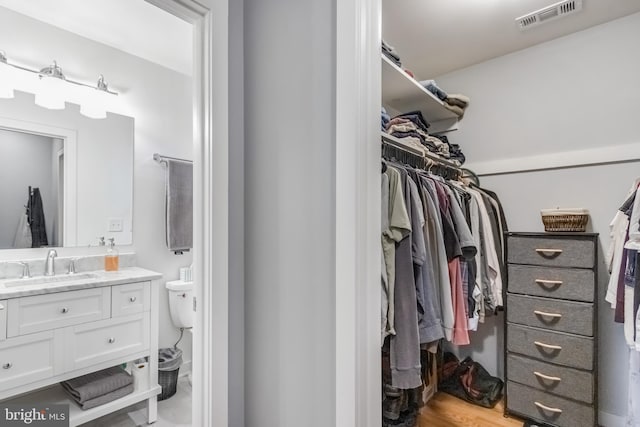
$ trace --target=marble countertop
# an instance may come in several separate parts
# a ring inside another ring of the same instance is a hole
[[[38,276],[26,279],[6,279],[0,280],[0,299],[4,299],[61,292],[100,287],[143,281],[162,279],[162,274],[138,267],[126,267],[115,271],[108,272],[103,270],[85,271],[79,272],[75,274],[60,274],[46,278]],[[41,283],[47,280],[52,280],[49,282]]]

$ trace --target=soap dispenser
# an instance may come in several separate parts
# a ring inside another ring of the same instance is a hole
[[[115,247],[115,238],[108,238],[109,242],[107,250],[105,257],[105,271],[117,271],[119,268],[119,255],[118,251]]]

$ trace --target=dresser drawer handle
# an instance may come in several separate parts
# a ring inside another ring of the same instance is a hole
[[[561,350],[562,348],[561,346],[555,345],[551,345],[547,344],[537,341],[536,341],[533,343],[537,346],[549,349],[556,350]]]
[[[544,285],[562,285],[564,281],[560,280],[553,280],[539,279],[535,279],[535,281],[537,284]]]
[[[562,317],[562,314],[556,313],[550,313],[537,310],[534,310],[534,314],[545,317],[560,318]]]
[[[536,371],[533,371],[534,375],[541,378],[551,381],[561,382],[561,378],[560,377],[556,377],[548,376]]]
[[[108,339],[108,343],[112,344],[113,343],[115,342],[115,338],[112,337]]]
[[[69,309],[65,307],[61,309],[61,313],[65,314],[69,312]]]
[[[4,310],[5,308],[6,307],[2,304],[0,304],[0,310]]]
[[[538,407],[546,411],[554,413],[561,413],[563,412],[562,409],[549,407],[540,403],[536,401],[536,402],[533,403]]]
[[[134,302],[135,302],[137,298],[134,296],[135,297],[131,297],[130,296],[129,301],[133,303]]]
[[[12,367],[12,363],[7,363],[3,364],[3,369],[10,369]]]
[[[543,256],[547,256],[558,255],[562,253],[564,251],[561,249],[539,248],[538,248],[534,250],[539,254]]]

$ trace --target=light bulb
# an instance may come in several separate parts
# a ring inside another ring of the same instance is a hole
[[[64,96],[65,84],[63,79],[44,75],[40,77],[40,81],[35,96],[35,103],[40,106],[50,109],[65,109],[65,100]]]
[[[87,89],[84,93],[86,99],[81,102],[80,113],[87,117],[95,119],[102,119],[106,118],[106,103],[108,102],[107,97],[111,95],[100,89]]]

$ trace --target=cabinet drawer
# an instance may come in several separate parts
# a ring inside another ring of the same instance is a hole
[[[507,391],[508,395],[507,404],[508,409],[540,421],[564,427],[583,427],[594,426],[595,416],[593,407],[587,404],[582,403],[555,396],[544,392],[509,381],[507,384]]]
[[[4,340],[6,339],[7,325],[7,300],[0,300],[0,341]]]
[[[87,289],[75,291],[55,293],[35,296],[17,298],[9,300],[8,322],[8,336],[12,337],[47,330],[85,323],[110,317],[110,287]]]
[[[61,373],[62,358],[60,357],[61,343],[56,343],[56,339],[60,336],[54,331],[46,331],[21,337],[11,338],[0,342],[0,390],[5,390],[55,376]]]
[[[589,302],[594,302],[594,274],[593,270],[579,269],[555,268],[510,264],[508,267],[508,291],[514,293],[549,297]]]
[[[512,323],[516,323],[536,327],[588,336],[593,336],[593,304],[589,303],[566,301],[537,297],[508,294],[507,299],[507,320]]]
[[[149,313],[142,313],[137,315],[126,316],[76,326],[67,329],[66,346],[68,351],[67,364],[67,370],[78,369],[145,350],[149,348]]]
[[[507,380],[516,382],[539,390],[588,403],[593,403],[594,385],[593,373],[589,372],[542,362],[532,359],[512,354],[508,354],[507,375]]]
[[[530,236],[508,236],[508,262],[510,263],[566,267],[593,268],[595,264],[595,255],[596,251],[594,241],[583,238],[570,236],[563,236],[561,238]]]
[[[532,357],[536,359],[566,366],[589,370],[593,370],[594,344],[593,338],[586,337],[560,332],[556,332],[508,323],[507,330],[507,351]]]
[[[145,312],[150,310],[150,282],[135,283],[115,286],[112,287],[112,317],[116,317]]]

